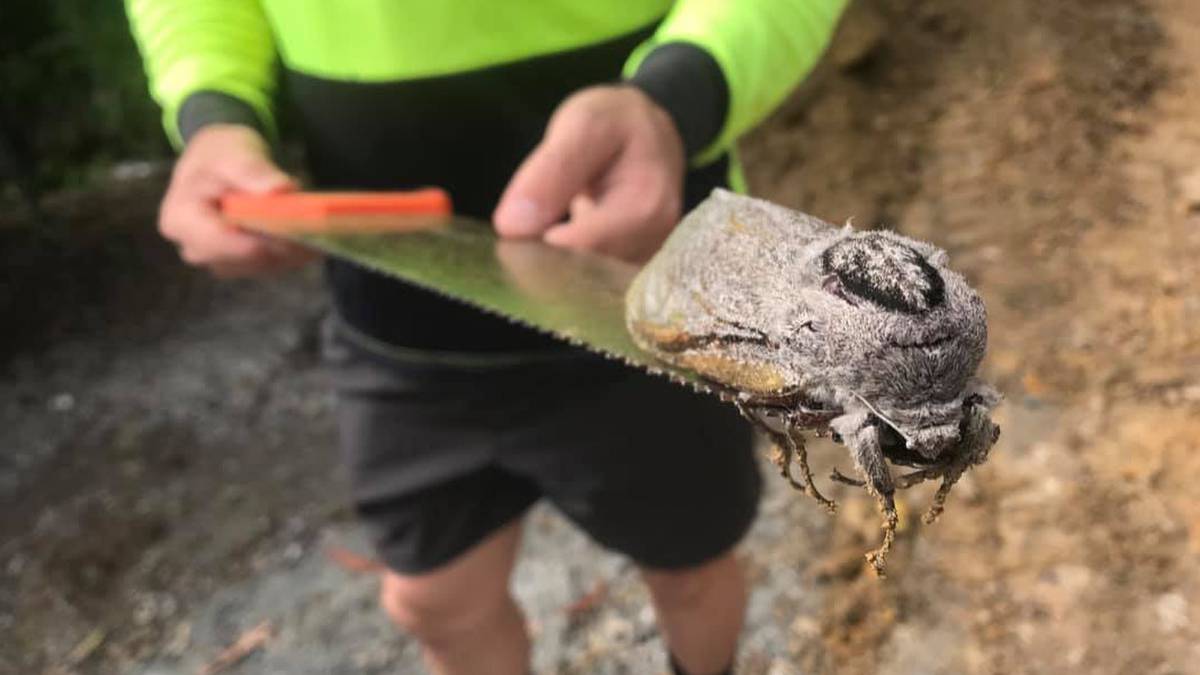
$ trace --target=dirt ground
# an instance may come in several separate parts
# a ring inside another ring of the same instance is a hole
[[[882,223],[947,246],[955,265],[979,286],[989,306],[991,343],[986,372],[1009,396],[1000,416],[1006,433],[998,449],[937,525],[913,530],[897,556],[895,578],[881,586],[854,567],[830,581],[816,638],[797,638],[797,655],[810,672],[1083,673],[1193,673],[1200,653],[1200,503],[1193,482],[1200,474],[1200,64],[1200,5],[1185,0],[1049,2],[1014,0],[1005,3],[881,2],[884,43],[841,71],[808,107],[793,108],[752,141],[752,182],[767,196],[834,220]],[[853,550],[860,535],[843,520],[835,525],[834,541]]]
[[[844,507],[833,519],[774,481],[744,551],[755,586],[740,671],[749,675],[845,674],[1190,673],[1200,657],[1200,447],[1200,5],[1191,0],[1014,0],[994,4],[940,0],[875,0],[854,10],[821,81],[791,102],[743,145],[754,192],[832,220],[890,227],[943,245],[988,301],[991,343],[984,371],[1008,396],[997,417],[1005,430],[991,460],[958,485],[940,522],[929,527],[907,516],[884,583],[866,573],[861,554],[877,538],[877,517],[864,497],[834,488]],[[174,252],[148,232],[162,176],[116,182],[106,193],[54,197],[47,209],[71,234],[0,222],[0,568],[0,673],[193,673],[263,621],[270,631],[234,673],[417,673],[415,648],[390,630],[374,607],[375,574],[344,503],[315,334],[325,305],[315,273],[261,283],[216,284],[173,263]],[[548,509],[533,513],[515,586],[537,637],[538,673],[665,673],[645,595],[627,563],[599,552]],[[842,450],[821,443],[811,453],[818,473],[848,462]],[[931,494],[926,487],[905,497],[906,514],[918,514]]]

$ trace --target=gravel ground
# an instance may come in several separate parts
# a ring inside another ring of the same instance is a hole
[[[56,203],[66,219],[91,211],[122,214],[73,241],[90,255],[78,256],[10,225],[8,246],[63,268],[85,259],[112,272],[122,287],[90,291],[96,302],[70,320],[10,301],[32,321],[23,329],[56,336],[49,345],[15,335],[0,389],[0,528],[0,622],[9,638],[0,643],[0,672],[195,673],[247,630],[269,621],[271,638],[231,673],[298,673],[418,672],[414,643],[392,630],[374,602],[378,581],[368,547],[345,508],[345,482],[336,461],[331,403],[317,355],[317,332],[327,307],[317,272],[264,282],[220,283],[180,268],[149,228],[156,185],[116,185],[104,192]],[[594,546],[549,507],[539,506],[528,519],[522,560],[513,583],[536,636],[535,665],[539,673],[665,673],[663,653],[646,595],[631,564]],[[746,555],[752,574],[762,580],[752,599],[744,658],[762,672],[789,673],[785,660],[792,625],[815,626],[821,597],[800,575],[828,536],[829,518],[772,481]],[[23,281],[47,287],[45,300],[76,302],[82,290],[35,276]]]

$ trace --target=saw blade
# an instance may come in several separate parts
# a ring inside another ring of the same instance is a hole
[[[548,334],[588,350],[705,393],[727,398],[726,394],[689,371],[668,365],[637,347],[625,327],[624,295],[639,267],[623,261],[594,254],[555,248],[540,241],[500,239],[489,224],[463,217],[404,216],[404,226],[398,227],[392,215],[386,223],[364,223],[335,232],[287,235],[289,239],[395,279],[411,283]],[[248,222],[253,229],[271,230]]]

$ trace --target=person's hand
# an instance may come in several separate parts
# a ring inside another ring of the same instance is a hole
[[[268,193],[295,190],[295,182],[271,161],[266,141],[253,128],[237,125],[212,125],[201,129],[191,138],[177,163],[159,213],[159,229],[164,237],[176,244],[183,260],[189,264],[206,268],[218,276],[231,277],[261,275],[297,267],[315,258],[315,254],[295,245],[241,230],[223,219],[219,207],[219,199],[228,192]]]
[[[594,251],[633,261],[644,261],[653,255],[680,219],[685,161],[682,141],[669,115],[640,90],[629,86],[599,86],[582,90],[562,103],[552,117],[543,139],[512,178],[493,216],[497,232],[504,237],[540,237],[552,245]]]

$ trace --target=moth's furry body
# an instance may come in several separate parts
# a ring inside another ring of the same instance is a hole
[[[982,462],[999,432],[987,415],[1000,397],[974,377],[986,347],[986,315],[982,301],[961,276],[949,269],[945,251],[886,231],[861,231],[836,226],[768,202],[718,190],[686,218],[632,284],[627,297],[628,328],[639,345],[668,362],[691,369],[733,392],[740,409],[759,429],[769,434],[781,451],[780,468],[789,481],[833,509],[813,485],[804,455],[802,430],[829,431],[850,449],[863,481],[834,474],[841,481],[865,486],[878,497],[885,514],[885,544],[868,556],[880,573],[895,528],[894,489],[938,477],[944,480],[927,518],[935,518],[951,485],[969,465]],[[885,459],[918,470],[893,480]],[[794,457],[802,467],[800,481],[793,479],[790,469]]]

